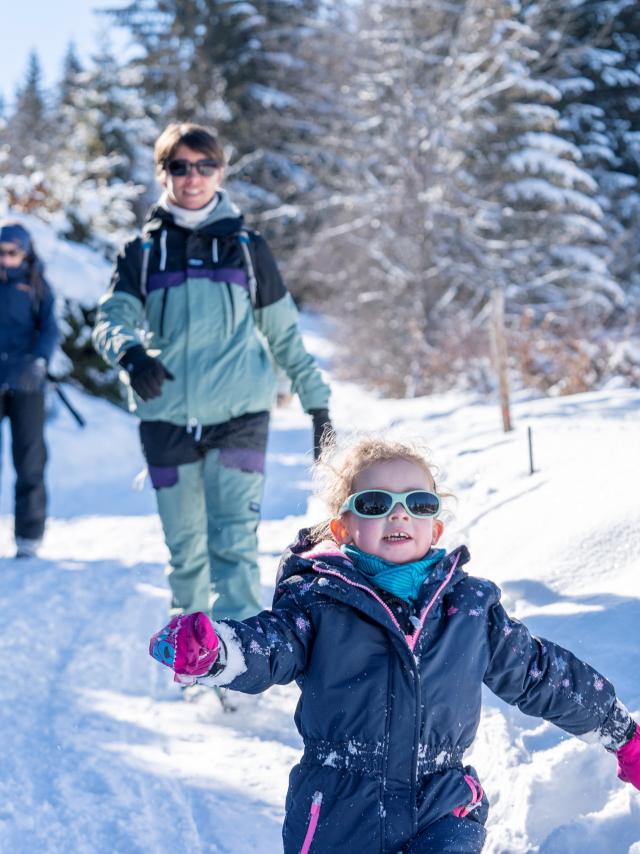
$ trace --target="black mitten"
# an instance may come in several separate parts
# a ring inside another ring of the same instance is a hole
[[[149,356],[142,345],[136,345],[126,350],[120,361],[121,366],[129,373],[131,386],[144,402],[160,396],[162,391],[162,386],[165,380],[174,380],[173,376],[159,359]]]
[[[313,426],[313,442],[314,460],[318,459],[323,446],[333,434],[333,427],[330,418],[328,409],[315,409],[308,411],[312,418]]]

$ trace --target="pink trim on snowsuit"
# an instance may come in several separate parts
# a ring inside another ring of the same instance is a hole
[[[316,831],[323,797],[322,792],[316,791],[313,796],[311,805],[307,830],[300,854],[308,854]]]
[[[457,807],[453,810],[453,815],[460,818],[467,816],[470,812],[479,806],[482,800],[484,793],[481,784],[470,775],[465,775],[464,779],[471,791],[472,795],[471,802],[465,805]]]
[[[312,559],[320,557],[339,557],[351,561],[338,547],[332,540],[324,540],[315,544],[315,545],[307,551],[300,553],[299,557],[306,559]]]
[[[426,618],[431,608],[439,595],[444,589],[449,582],[458,564],[460,557],[460,553],[456,557],[448,574],[428,604],[422,611],[419,618],[419,625],[414,633],[406,636],[407,642],[413,652],[419,635],[423,627]]]

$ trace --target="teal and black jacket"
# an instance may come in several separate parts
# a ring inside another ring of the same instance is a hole
[[[173,426],[192,431],[213,426],[224,432],[224,424],[270,410],[276,393],[276,364],[287,374],[306,411],[328,408],[329,391],[312,357],[304,348],[298,325],[298,313],[265,240],[257,232],[250,232],[250,251],[257,284],[254,305],[250,296],[249,277],[238,235],[244,226],[242,216],[223,191],[219,191],[219,202],[209,218],[195,230],[178,226],[169,212],[158,206],[151,210],[143,231],[152,244],[145,278],[142,274],[143,256],[142,236],[129,242],[118,257],[109,290],[99,303],[93,338],[96,349],[112,366],[118,366],[128,349],[139,344],[161,360],[176,380],[165,382],[160,397],[144,402],[130,389],[130,407],[147,424],[155,425],[166,434]]]

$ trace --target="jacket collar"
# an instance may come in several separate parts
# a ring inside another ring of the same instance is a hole
[[[0,280],[11,283],[20,282],[28,282],[30,277],[29,274],[29,264],[25,260],[22,264],[14,268],[1,268],[0,273]]]
[[[358,571],[352,561],[342,553],[334,542],[328,540],[317,543],[310,542],[308,529],[302,529],[283,557],[278,571],[277,584],[292,576],[308,571],[324,575],[333,582],[324,587],[326,594],[357,608],[392,630],[400,630],[381,602],[381,596],[368,577]],[[433,568],[421,589],[415,604],[415,611],[419,614],[426,603],[432,599],[449,574],[451,576],[437,598],[431,616],[439,614],[443,596],[467,574],[460,568],[469,561],[470,557],[467,547],[462,545],[443,557]],[[455,570],[450,573],[455,562]]]
[[[237,233],[244,226],[244,219],[239,209],[230,199],[225,190],[218,190],[219,202],[206,220],[192,231],[212,236],[220,237]],[[175,221],[172,214],[161,204],[157,203],[150,208],[145,219],[144,232],[151,232],[168,227],[188,233],[193,230],[178,225]]]
[[[335,542],[331,540],[323,540],[314,544],[310,539],[310,529],[301,529],[295,541],[289,548],[290,552],[306,560],[327,562],[332,565],[338,565],[350,572],[356,574],[361,578],[368,578],[359,572],[352,561],[343,553]],[[439,563],[435,564],[423,586],[429,586],[440,583],[446,578],[453,563],[457,559],[457,566],[456,571],[451,580],[453,584],[464,575],[461,567],[470,561],[470,555],[466,546],[461,545],[443,557]]]

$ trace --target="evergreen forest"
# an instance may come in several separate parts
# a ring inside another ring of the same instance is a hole
[[[495,386],[489,335],[493,294],[504,297],[508,364],[513,384],[553,394],[576,393],[614,382],[640,387],[640,5],[634,0],[172,0],[132,0],[123,7],[102,13],[103,35],[90,60],[82,63],[73,44],[68,45],[59,81],[45,88],[39,56],[33,52],[12,101],[0,107],[0,208],[32,214],[50,223],[59,236],[88,245],[110,259],[143,222],[145,211],[158,195],[152,160],[153,141],[168,122],[192,120],[217,129],[228,156],[225,185],[250,224],[268,237],[297,304],[331,319],[337,350],[336,373],[403,398],[456,387],[490,392]],[[68,377],[94,392],[118,397],[113,376],[87,343],[94,307],[67,299],[62,307]],[[109,33],[126,33],[128,50],[114,50]]]

